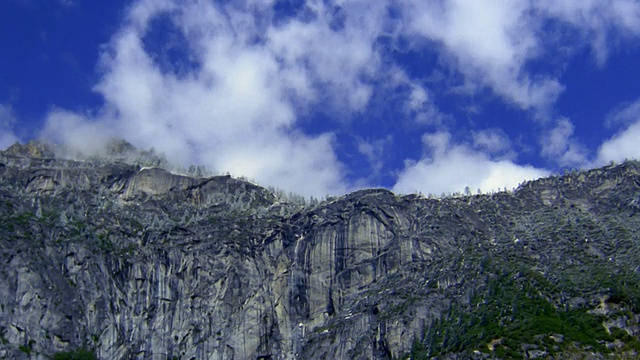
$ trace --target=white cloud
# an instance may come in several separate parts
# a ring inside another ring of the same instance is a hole
[[[612,46],[616,46],[617,40],[640,35],[640,3],[634,0],[585,0],[581,1],[565,0],[543,0],[535,2],[536,6],[550,17],[559,20],[568,24],[580,34],[585,42],[590,46],[598,63],[603,64],[608,57]]]
[[[492,156],[502,159],[512,159],[517,155],[512,149],[511,142],[505,132],[499,129],[489,129],[472,132],[472,138],[473,146],[475,149]]]
[[[560,166],[579,167],[588,165],[587,157],[588,153],[587,149],[582,145],[573,137],[574,127],[572,123],[567,118],[557,119],[557,125],[545,133],[540,139],[542,148],[541,154],[550,159]]]
[[[400,174],[392,190],[401,193],[408,193],[417,191],[439,195],[443,193],[462,192],[468,185],[473,191],[480,189],[485,192],[506,188],[514,188],[525,180],[536,179],[548,175],[548,171],[525,165],[520,165],[508,160],[493,160],[487,154],[478,151],[465,144],[452,144],[450,134],[446,132],[423,135],[423,142],[430,154],[419,161],[408,162]]]
[[[79,151],[87,155],[95,155],[100,153],[107,144],[109,140],[116,136],[115,127],[111,126],[105,122],[96,121],[75,113],[59,109],[57,109],[49,113],[46,126],[42,131],[41,136],[56,143],[65,144],[69,146],[72,151]]]
[[[498,1],[488,0],[470,1],[452,0],[441,2],[407,1],[410,17],[409,30],[415,35],[441,42],[444,52],[450,56],[455,68],[466,76],[468,81],[488,86],[501,96],[525,108],[546,107],[554,101],[563,88],[556,79],[541,77],[531,78],[523,68],[526,62],[538,55],[540,44],[535,32],[537,21],[530,16],[528,1]]]
[[[346,14],[336,20],[336,12],[333,5],[320,1],[310,1],[306,3],[312,9],[317,17],[314,21],[293,19],[282,26],[269,27],[267,34],[267,47],[274,53],[285,69],[285,80],[291,80],[296,93],[308,99],[318,99],[327,98],[345,113],[361,110],[367,105],[372,93],[372,86],[366,79],[379,76],[381,61],[374,49],[375,40],[381,33],[386,22],[386,2],[351,1],[341,2],[339,13]],[[315,85],[321,85],[315,89],[311,89]]]
[[[416,110],[421,109],[424,105],[429,100],[428,95],[424,88],[414,84],[412,84],[409,98],[407,106],[408,106],[409,110]]]
[[[534,72],[526,66],[533,60],[543,59],[549,48],[563,49],[568,55],[584,46],[591,47],[596,61],[601,64],[605,62],[610,51],[619,45],[619,41],[632,39],[640,35],[640,3],[634,0],[548,0],[536,1],[518,0],[508,1],[478,0],[474,1],[454,0],[435,1],[403,0],[406,25],[404,33],[439,43],[442,47],[440,54],[455,69],[464,75],[466,83],[461,88],[474,91],[488,86],[498,95],[524,109],[546,110],[565,88],[552,73]],[[543,25],[549,21],[558,21],[569,29],[553,34],[547,33]],[[579,34],[578,40],[571,34]]]
[[[606,116],[605,125],[609,127],[628,126],[634,123],[640,119],[640,99],[639,99],[632,103],[624,103],[619,105]]]
[[[366,159],[370,168],[369,176],[365,179],[361,179],[360,182],[365,183],[374,179],[380,175],[384,168],[385,162],[385,158],[392,144],[393,138],[391,135],[376,140],[368,141],[362,138],[357,138],[357,149],[359,153],[363,155]],[[365,186],[370,186],[370,184],[364,185]]]
[[[409,119],[417,123],[440,126],[452,119],[451,116],[443,113],[438,109],[431,96],[432,91],[423,84],[417,79],[412,79],[403,69],[396,65],[392,64],[386,64],[386,68],[381,70],[384,77],[380,83],[384,90],[389,92],[393,98],[397,100],[396,108],[402,112],[406,119]]]
[[[10,146],[19,141],[18,137],[14,133],[12,129],[16,121],[12,108],[9,106],[0,104],[0,150],[3,150]]]
[[[351,60],[370,55],[342,54],[345,58],[335,63],[329,58],[320,70],[298,69],[279,58],[270,41],[256,42],[251,40],[252,36],[263,30],[249,12],[229,5],[223,10],[208,2],[175,3],[167,0],[143,0],[133,4],[128,15],[128,21],[113,38],[102,55],[101,64],[104,75],[94,89],[106,99],[106,106],[95,117],[58,110],[49,114],[43,137],[67,143],[78,149],[93,151],[102,144],[89,140],[120,136],[142,148],[154,147],[176,163],[203,163],[212,170],[252,178],[264,185],[271,185],[307,195],[321,196],[344,192],[346,187],[342,177],[342,168],[333,151],[333,136],[329,133],[309,137],[296,129],[296,108],[289,95],[292,90],[307,98],[314,82],[321,76],[343,78],[347,83],[338,86],[343,91],[356,94],[348,103],[357,107],[364,96],[355,91],[360,85],[349,81],[351,75],[341,76],[343,65],[353,66],[347,72],[357,71],[358,65],[349,64]],[[151,29],[149,23],[159,15],[168,15],[187,40],[188,56],[196,58],[200,66],[180,76],[162,69],[144,47],[143,39]],[[292,49],[296,50],[303,45],[291,43]],[[330,38],[324,41],[341,41]]]
[[[619,162],[628,159],[640,159],[640,146],[637,145],[640,138],[640,111],[635,112],[635,122],[606,141],[598,148],[596,162],[599,165],[605,164],[611,161],[615,161]],[[635,108],[633,104],[624,111],[625,118],[633,116],[631,110]]]
[[[544,113],[564,89],[554,74],[531,68],[531,61],[543,60],[549,47],[561,46],[575,49],[590,45],[601,62],[613,45],[608,41],[617,30],[620,39],[640,35],[640,5],[631,0],[540,1],[516,0],[375,1],[352,0],[340,1],[308,0],[301,4],[303,15],[276,20],[272,1],[135,0],[129,8],[125,21],[101,54],[100,69],[103,75],[94,89],[104,97],[106,105],[88,115],[57,109],[49,114],[43,137],[69,143],[76,148],[95,151],[108,136],[122,137],[142,148],[154,147],[172,160],[183,164],[201,163],[216,171],[248,176],[263,184],[316,196],[347,190],[344,167],[335,156],[336,138],[331,131],[313,136],[302,132],[301,123],[308,112],[320,109],[335,120],[351,119],[353,114],[367,111],[372,98],[391,96],[399,114],[423,126],[448,126],[451,120],[436,107],[440,89],[429,88],[429,79],[412,78],[386,51],[406,39],[409,46],[428,46],[437,53],[441,62],[432,66],[455,78],[440,81],[450,87],[441,91],[450,95],[460,88],[472,95],[489,88],[502,99],[521,108]],[[453,144],[445,132],[423,138],[432,155],[406,165],[395,187],[404,191],[433,187],[459,192],[460,184],[489,189],[512,185],[545,171],[517,164],[511,142],[503,132],[494,129],[472,133],[469,144]],[[158,18],[168,19],[180,34],[179,46],[190,64],[175,71],[162,62],[162,54],[153,53],[144,45]],[[542,154],[570,166],[585,163],[585,150],[573,137],[573,126],[567,121],[559,121],[542,143]],[[541,24],[556,19],[582,35],[579,42],[569,43],[563,33],[549,42]],[[374,143],[359,142],[358,148],[376,173],[385,167]],[[441,174],[441,179],[419,180],[424,170]],[[602,149],[625,137],[621,134]],[[391,6],[399,18],[389,17]],[[462,166],[464,174],[455,173]]]

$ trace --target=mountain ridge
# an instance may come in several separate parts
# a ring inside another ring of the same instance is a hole
[[[158,168],[105,160],[93,161],[63,160],[34,145],[20,145],[0,153],[0,222],[2,290],[0,305],[0,357],[48,359],[56,353],[86,347],[104,359],[219,359],[376,358],[581,358],[585,356],[634,358],[639,352],[640,275],[636,263],[640,252],[640,163],[629,162],[527,182],[511,192],[431,199],[416,195],[396,195],[385,189],[361,190],[311,205],[282,201],[266,189],[228,176],[194,177],[174,174]]]

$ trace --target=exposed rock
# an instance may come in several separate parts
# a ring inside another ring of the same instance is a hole
[[[49,359],[55,352],[87,347],[103,359],[396,359],[411,353],[450,359],[489,358],[515,351],[522,357],[536,358],[577,353],[603,358],[608,350],[630,355],[638,335],[639,283],[637,261],[640,251],[640,231],[636,203],[640,196],[640,165],[635,162],[526,183],[514,192],[430,200],[416,195],[399,196],[383,189],[364,190],[304,207],[282,201],[262,187],[226,176],[195,178],[137,164],[59,159],[35,146],[16,145],[0,155],[0,357],[15,359]],[[503,314],[496,326],[508,329],[518,321],[519,298],[533,294],[548,316],[569,316],[573,310],[597,320],[596,336],[605,336],[614,347],[580,342],[575,330],[543,329],[516,346],[517,339],[507,333],[497,336],[489,331],[467,343],[475,314]],[[113,154],[136,152],[125,144],[114,144]],[[619,328],[629,337],[615,337]],[[447,327],[459,333],[442,333]]]

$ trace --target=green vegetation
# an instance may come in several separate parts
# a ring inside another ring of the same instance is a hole
[[[24,352],[25,354],[29,355],[32,353],[33,349],[33,345],[35,345],[36,341],[34,340],[28,340],[30,341],[26,344],[28,345],[21,345],[18,347],[20,351]]]
[[[203,318],[181,342],[175,335],[174,344],[200,346],[207,338],[207,329],[216,328],[218,338],[228,325],[198,299],[221,279],[219,292],[229,287],[224,302],[239,300],[238,310],[250,305],[244,299],[255,290],[266,308],[274,304],[268,285],[259,290],[250,276],[261,276],[260,281],[279,281],[282,266],[293,273],[282,285],[286,291],[307,286],[316,300],[326,288],[311,288],[319,275],[331,274],[326,318],[311,329],[305,329],[306,350],[326,349],[329,341],[342,341],[340,334],[354,334],[341,357],[358,357],[370,345],[368,329],[349,329],[360,324],[358,315],[380,324],[378,350],[399,351],[398,343],[382,336],[413,331],[418,324],[429,324],[414,340],[411,355],[414,359],[441,357],[472,358],[471,353],[489,358],[519,358],[532,356],[562,358],[597,353],[606,358],[635,358],[640,351],[640,339],[630,331],[638,326],[640,310],[640,162],[524,183],[517,191],[473,196],[468,188],[465,195],[434,200],[410,195],[397,197],[385,190],[365,190],[321,202],[276,190],[271,191],[228,177],[204,179],[154,195],[139,187],[136,176],[141,167],[100,160],[99,164],[59,162],[9,166],[0,185],[0,252],[6,260],[0,275],[9,285],[28,278],[39,295],[51,296],[53,306],[18,306],[13,296],[1,302],[0,311],[11,318],[25,311],[44,311],[64,315],[62,302],[73,296],[88,304],[87,294],[104,294],[104,305],[96,302],[95,311],[110,313],[116,300],[123,316],[151,313],[176,314],[174,305],[148,309],[141,301],[160,294],[149,292],[159,280],[173,292],[192,294],[194,315]],[[11,344],[6,337],[6,329],[0,326],[0,343],[6,348],[32,356],[53,353],[51,334],[32,330],[33,322],[22,325],[35,340]],[[89,341],[80,349],[54,354],[53,359],[97,359],[91,348],[99,344],[99,336],[79,333]],[[62,181],[52,190],[28,186],[34,171]],[[126,144],[114,144],[113,155],[125,160],[131,151]],[[166,184],[167,173],[149,170],[151,184]],[[272,323],[271,315],[261,309],[255,320],[266,324]],[[260,341],[280,341],[276,334],[261,331]],[[148,330],[132,333],[132,350]],[[289,309],[308,311],[313,304],[302,302]],[[184,171],[200,177],[204,171],[194,167]],[[371,245],[360,247],[360,237],[370,237]],[[404,336],[400,348],[406,349],[412,337]],[[310,257],[326,253],[329,257],[318,262]],[[79,320],[68,317],[70,327]],[[365,284],[371,272],[374,281]],[[336,293],[341,301],[333,306]]]
[[[24,352],[25,354],[30,355],[32,350],[30,347],[23,345],[21,345],[18,347],[20,351]]]
[[[86,349],[75,349],[77,350],[66,352],[59,352],[53,355],[53,360],[96,360],[98,359],[94,352]]]
[[[3,326],[0,326],[0,342],[4,345],[8,344],[9,343],[5,336],[7,328]],[[4,311],[4,309],[1,310]]]
[[[570,350],[576,346],[584,349],[589,348],[606,355],[613,351],[605,345],[618,339],[625,343],[625,348],[640,351],[640,341],[623,330],[615,329],[609,334],[603,325],[604,316],[591,313],[585,308],[557,308],[552,300],[557,289],[539,274],[521,272],[505,273],[489,280],[484,292],[473,296],[469,307],[455,305],[440,319],[434,321],[425,331],[423,339],[414,341],[411,353],[411,359],[424,359],[448,353],[469,353],[473,351],[492,353],[498,357],[523,358],[524,353],[523,349],[528,347],[542,349],[551,355]],[[630,296],[622,290],[627,287],[616,287],[609,300],[618,303],[630,301]],[[633,303],[625,303],[632,307]]]

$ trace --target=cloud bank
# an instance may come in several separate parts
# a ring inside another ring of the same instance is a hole
[[[417,162],[410,162],[399,175],[393,191],[404,193],[420,192],[437,195],[461,192],[468,186],[475,193],[478,189],[482,192],[488,192],[515,188],[526,179],[535,179],[549,175],[548,171],[537,169],[531,166],[520,166],[508,160],[492,160],[490,154],[481,150],[487,143],[486,133],[475,138],[481,141],[474,146],[466,144],[456,144],[451,142],[451,135],[446,132],[438,132],[424,135],[422,139],[427,155]],[[489,139],[491,148],[496,148],[497,143],[503,140]]]
[[[406,159],[393,189],[400,192],[421,191],[427,193],[461,191],[465,186],[486,191],[516,185],[523,180],[544,176],[548,170],[518,163],[518,153],[506,133],[498,129],[476,129],[462,135],[454,130],[455,122],[438,108],[432,93],[491,94],[513,107],[529,113],[532,121],[538,121],[543,135],[537,146],[540,156],[559,166],[586,166],[591,154],[574,136],[575,125],[569,118],[553,119],[549,114],[564,88],[557,71],[533,70],[535,62],[553,55],[563,62],[582,49],[589,48],[596,64],[603,64],[619,44],[640,34],[640,4],[632,0],[538,1],[451,0],[431,2],[413,0],[391,1],[330,1],[312,0],[290,3],[287,11],[280,11],[280,2],[264,1],[219,2],[188,0],[136,0],[128,7],[126,18],[109,43],[104,46],[99,66],[101,77],[94,90],[104,98],[104,106],[81,113],[56,108],[49,113],[41,136],[87,152],[98,151],[110,137],[121,137],[141,148],[153,147],[174,162],[203,164],[212,170],[246,176],[261,183],[312,196],[340,193],[371,182],[375,175],[353,179],[339,155],[339,134],[356,116],[373,110],[372,101],[389,98],[399,101],[402,114],[417,124],[413,136],[422,137],[423,153]],[[354,137],[355,148],[376,175],[385,169],[383,154],[394,144],[389,135],[375,139]],[[425,63],[425,73],[447,73],[443,82],[412,75],[389,54],[425,50],[436,53],[437,63]],[[594,156],[600,162],[636,154],[630,140],[639,133],[637,121],[602,145]],[[311,113],[321,110],[329,120],[311,132],[304,126]],[[3,130],[0,145],[14,141],[15,135]],[[0,121],[0,130],[9,126]]]
[[[353,72],[366,72],[372,55],[364,48],[361,53],[345,50],[350,47],[363,48],[360,39],[355,38],[350,42],[336,41],[344,47],[342,53],[323,59],[308,53],[315,46],[303,38],[291,43],[290,27],[300,27],[295,31],[331,35],[326,19],[319,19],[305,25],[292,20],[286,27],[265,29],[247,9],[230,5],[223,8],[207,2],[189,2],[179,7],[171,1],[139,1],[130,9],[127,22],[109,44],[101,60],[104,76],[94,89],[105,98],[105,105],[94,117],[57,110],[49,115],[42,136],[86,150],[95,150],[110,137],[123,137],[138,147],[154,147],[175,162],[204,164],[214,171],[227,172],[252,178],[265,185],[274,185],[305,194],[320,195],[345,191],[341,167],[333,150],[333,134],[325,133],[314,136],[305,135],[295,127],[296,117],[295,99],[313,100],[319,96],[314,82],[326,82],[334,78],[346,81],[328,84],[352,96],[343,98],[345,105],[357,109],[367,102],[368,87],[356,81]],[[186,43],[186,57],[195,63],[192,69],[163,69],[161,63],[165,48],[153,54],[145,46],[144,40],[152,30],[153,22],[162,16],[168,23],[163,31],[176,31]],[[255,40],[264,30],[269,30],[267,38]],[[331,42],[336,40],[320,36],[319,42]],[[303,56],[310,56],[314,61],[304,61]]]

